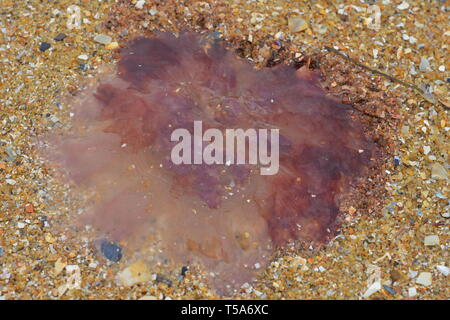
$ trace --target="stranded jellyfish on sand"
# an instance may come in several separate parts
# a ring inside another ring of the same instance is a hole
[[[81,102],[73,104],[74,124],[63,134],[50,138],[46,156],[59,165],[78,190],[95,192],[95,201],[82,217],[82,221],[95,227],[99,233],[111,240],[143,245],[150,236],[158,241],[164,257],[179,263],[198,263],[213,273],[219,286],[239,284],[250,279],[256,266],[265,264],[275,248],[293,241],[325,241],[336,228],[336,218],[339,212],[339,199],[362,176],[369,165],[373,144],[365,138],[360,125],[350,117],[349,108],[326,95],[314,73],[284,65],[258,70],[220,44],[197,34],[185,33],[177,37],[166,33],[152,38],[137,38],[122,50],[116,73],[102,77],[97,86]],[[173,146],[171,135],[175,129],[184,128],[193,133],[194,121],[202,121],[204,130],[214,128],[224,131],[232,128],[279,129],[279,172],[273,175],[261,175],[258,166],[247,164],[237,165],[173,164],[170,157]]]

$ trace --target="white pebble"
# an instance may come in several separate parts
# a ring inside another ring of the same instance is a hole
[[[369,287],[365,293],[364,292],[363,298],[367,298],[381,289],[381,283],[380,281],[376,281]]]
[[[408,293],[409,297],[413,297],[417,295],[417,291],[415,287],[412,287],[408,289]]]
[[[378,50],[377,49],[373,49],[373,57],[376,58],[377,58],[378,54]]]
[[[435,267],[445,276],[448,276],[450,273],[450,268],[447,267],[443,265],[439,265]]]
[[[143,9],[143,7],[146,2],[146,0],[138,0],[135,5],[136,8],[140,10],[141,9]]]
[[[110,36],[103,34],[99,34],[94,37],[94,41],[101,44],[106,45],[112,42],[112,38]]]
[[[431,69],[430,66],[429,62],[426,58],[422,57],[421,60],[419,67],[420,71],[424,72],[425,71],[429,71]]]
[[[11,179],[6,179],[6,183],[10,185],[15,185],[17,182],[15,180]]]
[[[437,235],[429,235],[431,236],[426,236],[424,240],[424,245],[427,246],[432,246],[439,245],[440,241],[439,236]]]
[[[441,65],[441,67],[440,65],[438,69],[440,70],[438,71],[445,72],[446,69],[444,65]]]
[[[405,10],[405,9],[409,8],[410,4],[405,1],[404,1],[399,5],[398,4],[397,9],[401,10]]]
[[[416,281],[416,283],[424,286],[428,286],[431,285],[432,281],[432,276],[430,272],[421,272],[417,278]]]

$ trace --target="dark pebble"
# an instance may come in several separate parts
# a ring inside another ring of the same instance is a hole
[[[50,44],[46,42],[42,42],[39,48],[39,50],[43,52],[49,49],[51,46]]]
[[[394,166],[396,167],[400,165],[400,158],[398,156],[394,156]]]
[[[85,71],[89,69],[89,65],[85,63],[80,63],[79,66],[80,70]]]
[[[160,274],[157,274],[156,281],[157,283],[161,283],[165,284],[169,287],[173,286],[172,285],[172,281],[164,276]]]
[[[4,253],[4,251],[2,247],[0,247],[0,257],[2,257]]]
[[[450,77],[448,77],[447,79],[446,77],[446,82],[449,83],[450,83]]]
[[[118,262],[122,257],[122,248],[115,244],[111,242],[107,241],[103,241],[101,244],[101,251],[104,256],[104,257],[113,262]]]
[[[396,294],[395,290],[389,287],[390,286],[383,285],[383,288],[392,295],[396,295]]]
[[[60,41],[64,40],[67,36],[67,35],[63,33],[59,33],[54,39],[56,41]]]
[[[187,266],[183,266],[181,269],[181,271],[180,275],[183,277],[185,276],[188,270],[188,267]]]

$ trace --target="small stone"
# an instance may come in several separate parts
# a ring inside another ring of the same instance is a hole
[[[431,177],[434,179],[447,179],[447,172],[445,168],[440,164],[439,163],[435,163],[432,165],[431,172]]]
[[[43,52],[49,49],[51,46],[50,44],[46,42],[42,42],[40,45],[39,50]]]
[[[409,36],[409,41],[412,45],[413,44],[417,42],[417,39],[415,37],[411,36]]]
[[[103,34],[99,34],[94,37],[94,41],[101,44],[106,45],[110,44],[112,42],[112,38],[110,36]]]
[[[432,70],[431,69],[429,62],[426,58],[422,57],[421,60],[419,67],[419,70],[423,72],[428,71]]]
[[[168,286],[169,287],[173,286],[172,285],[172,281],[163,275],[161,274],[157,274],[155,279],[153,280],[157,282],[155,283],[162,283]]]
[[[21,222],[19,222],[18,221],[17,226],[19,229],[23,229],[25,227],[25,223]]]
[[[373,294],[377,292],[381,289],[381,283],[380,281],[376,281],[369,287],[365,293],[364,292],[363,298],[367,298],[371,296]]]
[[[412,287],[408,289],[408,293],[409,297],[413,297],[417,295],[417,291],[415,287]]]
[[[1,258],[4,254],[4,250],[1,246],[0,248],[0,256]]]
[[[25,207],[25,212],[28,213],[33,213],[34,211],[34,206],[31,204],[26,204]]]
[[[149,10],[149,14],[152,16],[155,16],[158,12],[158,11],[154,9],[150,9],[152,10]]]
[[[51,244],[55,242],[55,238],[49,233],[46,233],[44,237],[46,241],[46,242],[51,243]]]
[[[405,1],[404,1],[399,5],[398,4],[397,9],[401,10],[405,10],[405,9],[409,8],[410,4]]]
[[[86,60],[84,61],[88,60],[88,56],[86,54],[82,54],[78,56],[78,59],[82,60]]]
[[[136,8],[140,10],[143,9],[144,4],[145,6],[146,0],[138,0],[135,5],[135,9]]]
[[[121,271],[118,276],[120,283],[125,286],[131,286],[138,283],[146,282],[151,280],[151,274],[147,266],[141,261],[139,261]]]
[[[430,272],[421,272],[417,278],[416,281],[416,283],[424,286],[428,286],[431,285],[432,281],[432,276]]]
[[[392,270],[390,274],[390,275],[392,282],[395,282],[400,280],[404,277],[402,273],[400,271],[396,270]]]
[[[59,274],[63,271],[67,264],[68,263],[63,262],[60,257],[55,263],[54,274],[54,275],[58,275]]]
[[[63,41],[67,36],[67,35],[63,33],[59,33],[54,39],[56,41]]]
[[[184,277],[186,274],[188,270],[188,267],[186,266],[182,266],[180,274],[181,277]]]
[[[432,246],[439,245],[440,241],[439,236],[435,235],[429,235],[431,236],[426,236],[424,240],[424,245],[427,246]]]
[[[80,63],[79,66],[80,70],[85,71],[87,71],[89,69],[89,65],[86,63]]]
[[[295,33],[303,31],[307,29],[308,27],[307,22],[303,19],[299,17],[290,17],[288,20],[288,27],[290,31],[290,32]]]
[[[122,248],[121,248],[117,245],[113,243],[108,241],[104,241],[101,245],[101,251],[104,256],[104,257],[113,262],[118,262],[122,257]]]
[[[418,273],[417,271],[413,270],[409,270],[408,275],[408,277],[412,279],[416,277]]]
[[[118,42],[114,41],[115,42],[112,42],[106,45],[105,48],[109,50],[113,50],[119,48],[119,46]]]
[[[155,296],[147,295],[142,297],[138,300],[157,300],[157,298]]]
[[[437,271],[441,272],[444,276],[448,276],[450,273],[450,268],[447,267],[443,265],[439,265],[435,267],[439,270]],[[0,255],[1,257],[1,253]]]
[[[383,285],[384,290],[385,290],[390,294],[394,296],[396,295],[396,294],[395,290],[390,287],[386,285]]]
[[[15,180],[11,179],[7,179],[5,180],[8,185],[16,185],[17,182]]]
[[[438,66],[440,67],[438,68],[440,72],[445,72],[446,69],[444,65],[440,65],[442,66]]]

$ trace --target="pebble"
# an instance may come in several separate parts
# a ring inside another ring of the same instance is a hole
[[[82,54],[78,56],[78,59],[83,60],[88,60],[88,56],[86,54]]]
[[[4,250],[1,246],[0,248],[0,257],[2,257],[4,253]]]
[[[430,272],[421,272],[417,278],[416,281],[416,283],[424,286],[428,286],[431,285],[432,281],[432,276]]]
[[[42,42],[40,45],[39,50],[43,52],[49,49],[51,46],[50,44],[46,42]]]
[[[450,273],[450,268],[443,265],[439,265],[435,267],[439,270],[437,271],[441,272],[444,276],[448,276]],[[1,253],[0,255],[1,257]]]
[[[288,27],[290,31],[290,32],[294,33],[303,31],[307,29],[308,27],[308,26],[305,20],[299,17],[290,17],[288,20]]]
[[[412,279],[416,277],[418,273],[417,271],[413,270],[409,270],[408,277]]]
[[[86,63],[80,63],[79,66],[80,70],[85,71],[89,69],[89,65]]]
[[[109,260],[113,262],[118,262],[122,257],[122,248],[111,242],[105,241],[101,244],[101,251],[104,256]]]
[[[180,274],[183,278],[184,277],[188,271],[188,267],[186,266],[182,266]]]
[[[140,10],[143,9],[144,4],[145,6],[146,0],[138,0],[135,5],[135,9],[136,8]]]
[[[442,66],[438,66],[440,67],[438,68],[440,72],[445,72],[445,70],[446,70],[444,65],[440,65]]]
[[[435,235],[429,235],[431,236],[426,236],[424,240],[424,245],[427,246],[432,246],[439,245],[440,241],[439,236]]]
[[[408,293],[409,297],[413,297],[417,295],[417,291],[415,287],[412,287],[408,289]]]
[[[101,44],[106,45],[110,44],[112,42],[112,38],[110,36],[103,34],[99,34],[94,37],[94,41]]]
[[[16,185],[17,182],[15,180],[11,179],[7,179],[5,180],[8,185]]]
[[[126,268],[118,274],[118,278],[121,285],[127,286],[131,286],[138,283],[146,282],[151,280],[151,274],[147,266],[141,261],[139,261]]]
[[[367,298],[371,296],[373,294],[377,292],[381,289],[381,283],[380,281],[376,281],[369,287],[365,293],[364,292],[363,298]]]
[[[113,50],[119,48],[119,46],[118,42],[114,41],[115,42],[112,42],[106,45],[105,48],[109,50]]]
[[[383,285],[384,290],[385,290],[392,295],[395,296],[396,294],[395,290],[390,287],[386,285]]]
[[[425,72],[425,71],[429,71],[431,70],[429,62],[426,58],[422,57],[421,60],[419,67],[420,71]]]
[[[401,10],[405,10],[405,9],[409,8],[410,4],[405,1],[404,1],[399,5],[398,4],[397,9]]]
[[[434,179],[447,179],[447,172],[445,168],[440,164],[439,163],[435,163],[432,165],[431,172],[431,177]]]
[[[67,36],[67,35],[63,33],[59,33],[54,39],[56,41],[63,41]]]

